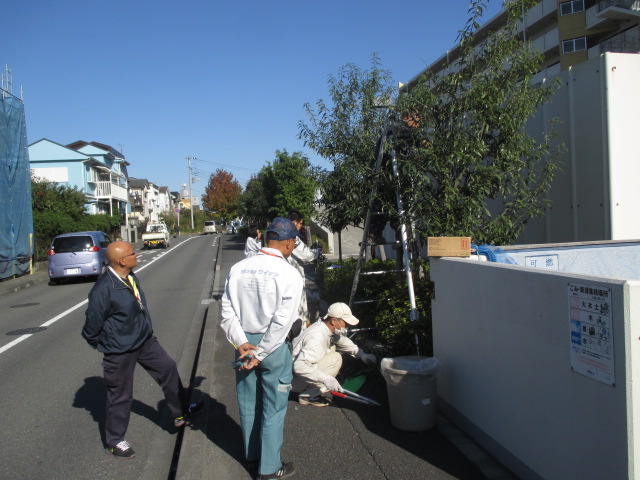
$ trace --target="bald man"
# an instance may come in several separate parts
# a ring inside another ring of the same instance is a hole
[[[128,426],[133,396],[133,380],[136,363],[140,364],[162,388],[170,412],[174,420],[174,425],[179,428],[186,424],[186,416],[198,413],[204,407],[202,402],[187,405],[187,396],[174,361],[160,345],[154,334],[144,293],[137,278],[132,272],[137,263],[137,255],[131,243],[119,241],[112,243],[107,247],[108,269],[96,282],[89,294],[89,301],[82,335],[89,345],[104,354],[102,363],[107,392],[105,431],[106,452],[119,459],[130,459],[136,455],[124,437]]]

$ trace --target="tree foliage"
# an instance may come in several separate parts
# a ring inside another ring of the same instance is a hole
[[[376,146],[388,115],[386,107],[393,102],[395,92],[390,71],[381,68],[378,56],[374,54],[371,58],[371,68],[365,71],[353,64],[344,65],[335,76],[331,75],[328,80],[330,100],[326,102],[320,98],[313,107],[308,103],[304,106],[308,122],[299,122],[299,136],[310,148],[333,164],[333,171],[323,173],[320,185],[320,204],[322,208],[319,215],[320,222],[335,233],[350,225],[358,226],[366,212],[366,200],[369,196],[374,172]]]
[[[244,215],[253,222],[263,223],[269,221],[277,216],[284,216],[291,210],[298,210],[306,217],[311,217],[314,213],[314,202],[317,186],[317,173],[307,157],[299,151],[289,154],[286,150],[280,151],[278,150],[274,161],[264,166],[257,175],[251,177],[247,185],[241,200],[241,210]]]
[[[48,213],[54,213],[66,215],[74,220],[79,220],[82,216],[86,214],[85,206],[86,198],[83,192],[76,188],[72,188],[63,184],[58,184],[37,178],[32,180],[32,204],[33,212]]]
[[[396,151],[407,218],[422,237],[442,235],[457,236],[471,236],[476,243],[508,244],[516,239],[529,218],[542,215],[548,203],[546,194],[552,182],[556,166],[556,153],[551,151],[552,129],[541,133],[541,139],[536,140],[525,132],[525,126],[540,105],[550,100],[555,85],[535,85],[531,80],[542,64],[542,55],[523,42],[516,32],[523,11],[534,5],[530,0],[512,0],[505,3],[508,21],[505,28],[488,36],[480,49],[476,45],[476,31],[486,2],[475,0],[470,5],[471,18],[460,35],[460,57],[455,66],[438,76],[425,75],[407,94],[401,95],[391,113],[396,131],[391,142]]]
[[[242,192],[242,188],[238,181],[234,179],[232,174],[222,169],[217,169],[215,173],[211,174],[208,184],[202,197],[202,202],[205,209],[214,213],[224,221],[226,221],[236,215],[240,198]]]
[[[480,48],[477,30],[487,1],[472,0],[469,8],[470,18],[460,34],[459,55],[454,65],[435,76],[425,75],[394,100],[387,70],[381,70],[377,57],[373,57],[371,70],[364,71],[350,64],[329,80],[330,104],[320,100],[314,109],[307,105],[308,124],[300,122],[300,135],[313,150],[333,163],[334,171],[324,176],[322,187],[325,209],[322,219],[333,230],[361,222],[366,210],[371,184],[377,180],[379,187],[374,202],[375,210],[385,212],[395,226],[400,221],[413,226],[413,239],[443,235],[470,236],[478,243],[509,244],[518,236],[529,218],[542,215],[548,203],[546,195],[556,169],[555,152],[551,151],[551,130],[540,132],[542,139],[536,140],[524,132],[525,123],[553,93],[554,84],[533,85],[532,77],[541,68],[542,56],[518,37],[517,28],[523,10],[532,6],[532,0],[512,0],[505,2],[508,20],[505,28],[488,36]],[[385,144],[382,168],[375,177],[376,145],[386,127],[389,135]],[[394,179],[390,162],[392,150],[396,155],[399,177]],[[398,212],[395,194],[398,187],[404,202],[404,212]],[[378,108],[384,102],[389,108]]]
[[[33,211],[35,256],[37,261],[47,259],[47,251],[52,239],[58,235],[69,232],[98,230],[113,235],[117,234],[121,219],[118,210],[112,215],[105,214],[91,215],[86,213],[85,206],[86,197],[79,189],[39,179],[32,179],[32,205]]]

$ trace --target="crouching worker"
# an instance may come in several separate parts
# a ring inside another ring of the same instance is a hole
[[[292,385],[292,391],[299,393],[299,403],[303,405],[326,406],[330,403],[321,395],[328,391],[343,391],[336,377],[342,365],[342,359],[341,352],[352,355],[368,364],[375,364],[377,359],[374,355],[366,353],[347,337],[347,325],[355,326],[360,322],[352,313],[348,305],[341,303],[334,303],[329,307],[328,312],[324,317],[305,330],[298,339],[293,350],[293,367],[294,375]]]

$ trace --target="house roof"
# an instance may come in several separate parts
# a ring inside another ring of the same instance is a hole
[[[65,145],[69,148],[74,150],[78,150],[86,146],[93,146],[103,150],[107,151],[115,156],[119,158],[125,158],[123,154],[112,147],[108,145],[93,141],[91,142],[87,142],[82,140],[78,140],[78,141]]]
[[[146,179],[140,179],[132,177],[128,177],[128,183],[130,188],[146,188],[150,182]]]
[[[91,158],[87,155],[45,138],[43,138],[28,145],[29,157],[30,162],[45,161],[85,161]]]

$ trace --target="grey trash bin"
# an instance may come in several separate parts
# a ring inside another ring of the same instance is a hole
[[[381,363],[381,372],[386,381],[391,421],[392,425],[400,430],[417,432],[427,430],[435,426],[436,398],[436,377],[440,369],[440,364],[437,358],[417,356],[402,356],[393,358],[384,358]]]

